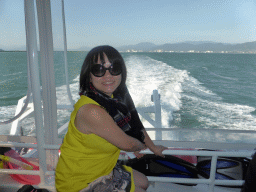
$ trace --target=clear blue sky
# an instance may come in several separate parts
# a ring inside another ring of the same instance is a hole
[[[227,43],[240,43],[256,41],[256,0],[108,0],[65,0],[65,6],[68,48],[72,49],[84,46],[92,47],[101,44],[109,44],[113,46],[129,45],[144,42],[151,42],[157,44],[171,43],[187,41],[211,41]],[[25,46],[24,7],[23,0],[0,0],[0,48],[9,48]],[[60,10],[52,14],[54,19],[57,14],[58,16],[54,21],[54,34],[57,40],[61,38],[61,27],[58,27],[60,22],[58,18],[60,15]],[[55,0],[51,2],[53,10],[60,1]],[[53,42],[56,47],[61,46],[61,40]]]

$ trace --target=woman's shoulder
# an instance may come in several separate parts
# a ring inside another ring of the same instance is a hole
[[[90,98],[84,95],[81,95],[80,98],[75,105],[75,107],[81,108],[80,107],[86,104],[92,104],[99,105],[97,102]]]
[[[108,114],[105,109],[104,109],[100,106],[92,103],[88,103],[80,107],[77,113],[75,121],[75,124],[78,130],[84,133],[89,134],[87,133],[92,133],[91,127],[93,127],[90,125],[95,124],[101,122]]]
[[[87,103],[89,104],[86,104],[80,107],[80,109],[78,111],[77,115],[78,119],[80,117],[84,119],[90,119],[88,120],[92,119],[92,118],[97,120],[98,118],[103,116],[108,115],[107,111],[101,106],[97,104],[91,103]]]

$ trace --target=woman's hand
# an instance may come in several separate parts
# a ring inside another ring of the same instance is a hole
[[[163,151],[168,149],[168,148],[161,145],[156,145],[151,149],[150,149],[154,154],[158,156],[165,157],[162,153]],[[134,154],[138,159],[144,156],[146,154],[141,154],[140,151],[136,151],[135,153],[134,151]]]
[[[162,153],[163,151],[168,149],[168,148],[161,145],[156,145],[150,149],[154,154],[158,156],[165,157]]]
[[[137,156],[135,157],[139,159],[140,158],[144,156],[146,154],[141,154],[140,151],[136,151],[135,153],[134,151],[134,155]]]

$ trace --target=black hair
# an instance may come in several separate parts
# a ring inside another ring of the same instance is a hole
[[[104,57],[103,53],[105,53],[108,58],[108,59],[112,64],[114,60],[119,60],[122,66],[121,81],[120,85],[117,88],[113,93],[114,97],[121,99],[123,103],[127,106],[131,114],[131,119],[133,120],[128,123],[131,125],[132,129],[127,132],[127,134],[138,139],[139,140],[144,143],[145,136],[144,135],[142,131],[144,127],[139,118],[138,113],[131,97],[125,83],[126,83],[127,72],[126,68],[125,63],[120,53],[114,48],[110,46],[106,45],[102,46],[99,46],[92,49],[87,55],[82,66],[80,76],[80,94],[83,94],[90,91],[90,79],[91,65],[96,64],[98,60],[98,56],[100,55],[100,59],[103,64],[104,62]]]
[[[92,49],[87,55],[84,61],[81,69],[80,78],[80,93],[83,93],[89,91],[90,78],[91,66],[92,65],[97,63],[98,57],[100,54],[100,59],[103,64],[104,62],[104,57],[103,53],[105,53],[108,58],[108,59],[112,64],[114,60],[119,60],[122,66],[121,81],[120,85],[119,86],[115,91],[114,93],[117,92],[122,92],[122,90],[126,87],[125,83],[126,83],[127,72],[126,68],[125,63],[120,53],[114,48],[108,45],[104,45],[102,46],[98,46]]]

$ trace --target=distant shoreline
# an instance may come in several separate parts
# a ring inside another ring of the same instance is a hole
[[[187,53],[194,54],[256,54],[256,52],[231,52],[225,51],[221,52],[205,51],[193,51],[195,52],[189,51],[138,51],[134,50],[132,51],[118,51],[121,53],[179,53],[183,54]],[[66,52],[88,52],[88,50],[69,50]],[[25,51],[0,51],[0,53],[3,52],[27,52]],[[53,51],[56,52],[62,52],[60,51]]]
[[[135,45],[127,45],[123,46],[115,47],[119,52],[157,52],[190,53],[211,53],[234,54],[256,54],[256,41],[249,42],[237,44],[218,43],[214,42],[204,41],[192,42],[188,42],[172,43],[168,43],[160,45],[157,45],[153,43],[147,42],[139,43]],[[92,49],[92,47],[84,46],[78,48],[67,50],[70,51],[88,51]],[[9,50],[10,53],[11,52],[20,52],[25,51],[26,47],[18,47],[15,49],[22,49],[20,50]],[[63,51],[62,48],[53,48],[57,51]],[[0,52],[8,52],[9,51],[4,50],[5,49],[0,49]]]
[[[17,50],[13,51],[7,51],[3,50],[3,51],[0,50],[0,52],[25,52],[27,51],[15,51]]]

